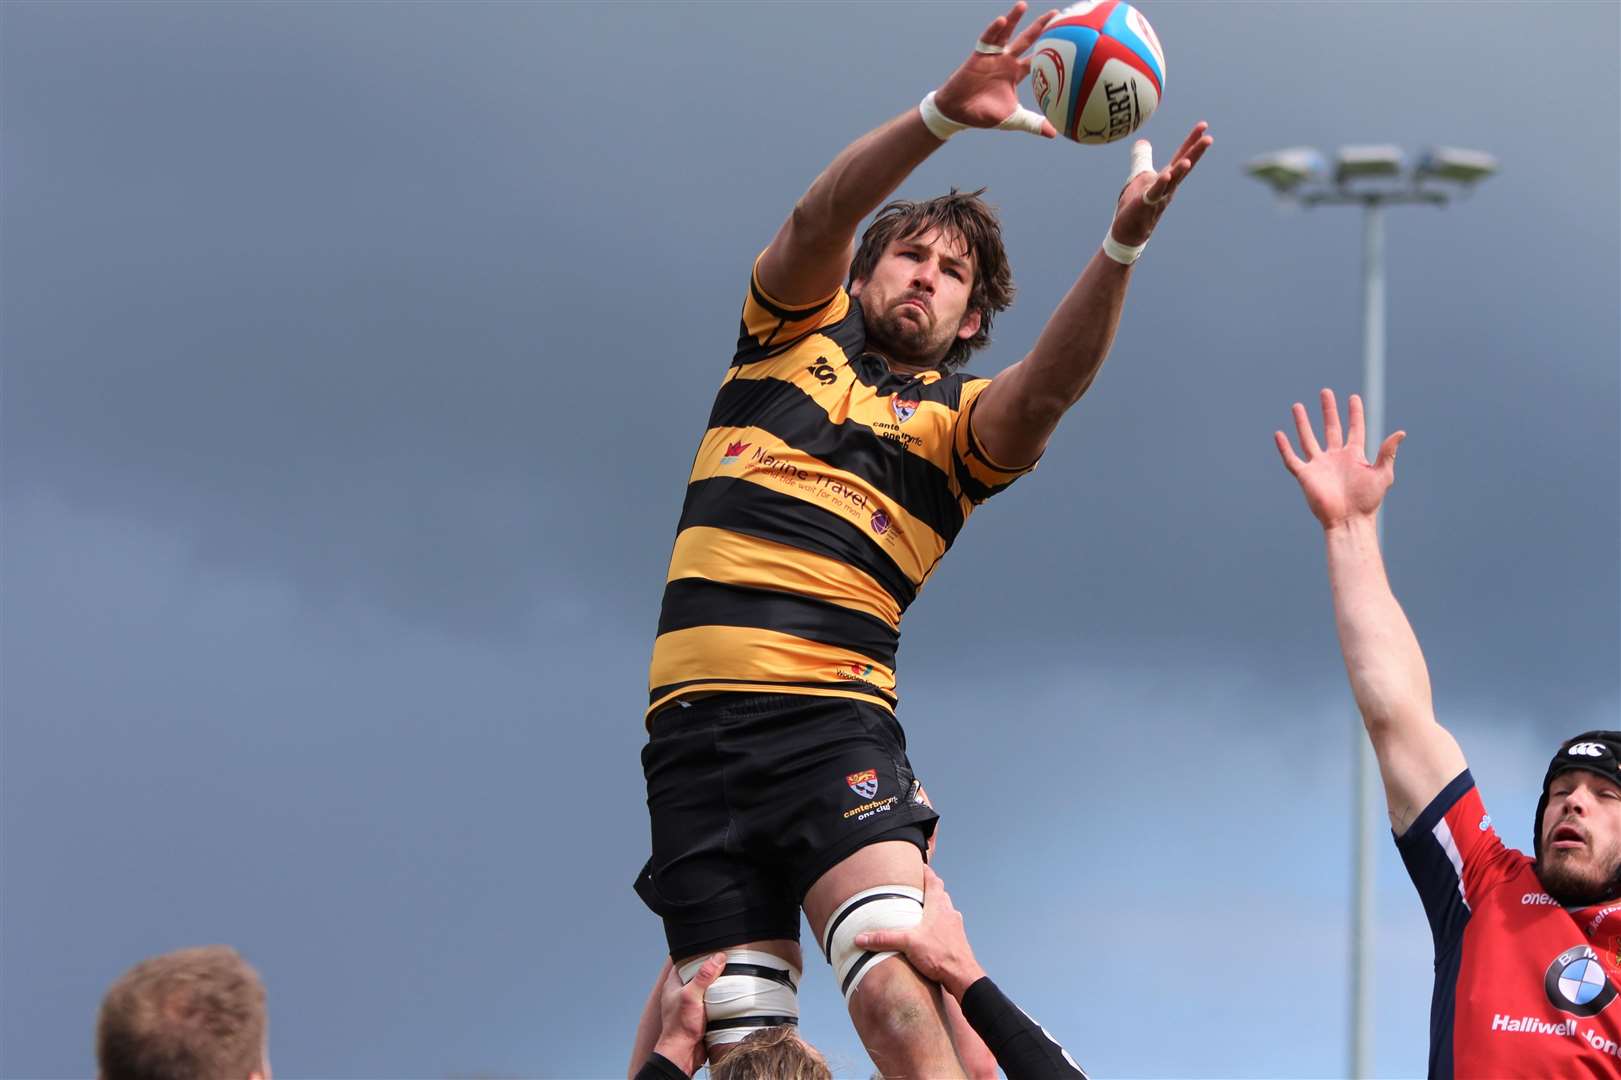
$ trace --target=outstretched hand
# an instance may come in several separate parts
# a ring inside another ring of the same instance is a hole
[[[965,933],[963,917],[954,907],[939,875],[925,866],[923,917],[919,923],[906,930],[871,931],[856,935],[856,947],[870,950],[902,952],[918,972],[941,985],[946,991],[959,1000],[969,987],[985,974],[973,954]]]
[[[1146,243],[1181,183],[1191,172],[1214,140],[1208,133],[1208,124],[1202,121],[1195,125],[1169,163],[1162,169],[1153,169],[1151,144],[1145,139],[1135,140],[1131,150],[1130,176],[1119,197],[1111,234],[1119,244],[1134,246]]]
[[[1286,468],[1299,482],[1311,511],[1327,530],[1356,517],[1371,517],[1376,513],[1386,492],[1394,481],[1394,462],[1397,448],[1406,436],[1405,430],[1392,433],[1381,445],[1376,462],[1370,465],[1365,456],[1365,423],[1362,401],[1358,395],[1350,395],[1349,426],[1343,436],[1335,397],[1331,389],[1323,389],[1320,394],[1325,436],[1321,446],[1317,441],[1305,406],[1298,402],[1293,405],[1293,415],[1304,458],[1297,456],[1289,439],[1281,430],[1275,432],[1275,442]]]
[[[706,1025],[705,992],[724,971],[726,960],[725,952],[717,952],[708,958],[688,983],[684,984],[673,965],[666,964],[666,975],[661,996],[661,1012],[662,1030],[653,1049],[692,1076],[703,1065],[706,1057],[705,1034]]]
[[[1030,73],[1032,63],[1023,56],[1058,13],[1057,9],[1043,14],[1015,38],[1014,33],[1027,8],[1026,0],[1018,0],[1008,13],[995,19],[982,34],[975,50],[935,93],[935,105],[946,118],[969,127],[990,128],[1006,126],[1053,138],[1057,131],[1046,118],[1020,105],[1016,87]]]

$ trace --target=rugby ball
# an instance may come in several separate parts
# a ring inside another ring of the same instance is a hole
[[[1060,134],[1079,143],[1095,144],[1112,142],[1134,134],[1153,113],[1163,93],[1165,63],[1161,44],[1143,14],[1123,0],[1084,0],[1063,10],[1032,47],[1030,84],[1038,106]]]

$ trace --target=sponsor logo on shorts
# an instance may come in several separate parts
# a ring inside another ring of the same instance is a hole
[[[891,399],[892,409],[898,421],[902,424],[906,423],[916,412],[919,405],[919,400],[906,400],[896,397]]]
[[[890,517],[881,510],[873,513],[870,523],[871,529],[877,534],[881,535],[888,531],[891,525]]]
[[[1548,1000],[1561,1011],[1579,1017],[1594,1016],[1608,1006],[1616,998],[1617,990],[1608,978],[1594,950],[1589,945],[1578,945],[1564,951],[1555,958],[1546,971],[1544,985]]]
[[[1558,906],[1558,902],[1548,894],[1533,892],[1522,895],[1522,906],[1528,905],[1535,906]]]
[[[728,445],[724,454],[721,459],[721,464],[726,465],[734,463],[744,450],[748,448],[751,444],[747,442],[737,441]]]
[[[876,795],[879,781],[876,770],[868,769],[859,772],[847,775],[845,780],[850,789],[863,799],[871,799]]]
[[[889,796],[885,798],[864,803],[843,813],[842,817],[847,820],[854,818],[860,821],[864,821],[878,814],[887,812],[893,809],[899,802],[899,796]]]

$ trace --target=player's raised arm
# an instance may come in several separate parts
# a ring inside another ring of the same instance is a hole
[[[1153,170],[1151,145],[1144,139],[1133,144],[1129,179],[1118,197],[1116,211],[1101,248],[1097,249],[1042,331],[1029,354],[997,376],[981,396],[973,416],[973,433],[994,460],[1013,465],[1025,465],[1039,457],[1062,416],[1089,389],[1111,348],[1121,316],[1133,264],[1140,255],[1177,189],[1213,142],[1202,121],[1194,127],[1164,169]]]
[[[1466,765],[1456,739],[1435,720],[1427,667],[1416,636],[1388,584],[1376,529],[1377,512],[1394,478],[1394,459],[1405,432],[1395,432],[1384,441],[1373,464],[1364,455],[1365,427],[1362,403],[1357,394],[1350,397],[1349,426],[1343,437],[1334,393],[1326,388],[1321,393],[1325,437],[1319,446],[1305,407],[1297,402],[1292,409],[1302,453],[1298,456],[1282,431],[1275,432],[1275,441],[1287,469],[1299,482],[1309,507],[1324,528],[1329,576],[1338,632],[1351,686],[1378,759],[1392,825],[1398,837]]]
[[[925,101],[854,141],[833,160],[796,204],[758,264],[759,285],[776,301],[792,308],[824,300],[842,284],[850,264],[854,234],[861,220],[878,207],[922,161],[956,131],[966,127],[1024,130],[1051,138],[1057,133],[1045,118],[1019,105],[1016,86],[1029,74],[1030,62],[1022,57],[1057,12],[1044,14],[1015,36],[1027,6],[1022,0],[990,24],[964,63]]]

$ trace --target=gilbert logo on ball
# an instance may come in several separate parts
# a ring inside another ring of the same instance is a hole
[[[1081,143],[1108,143],[1130,136],[1152,115],[1163,92],[1165,64],[1162,47],[1143,14],[1122,0],[1084,0],[1063,10],[1033,46],[1031,84],[1039,107],[1061,135]]]

